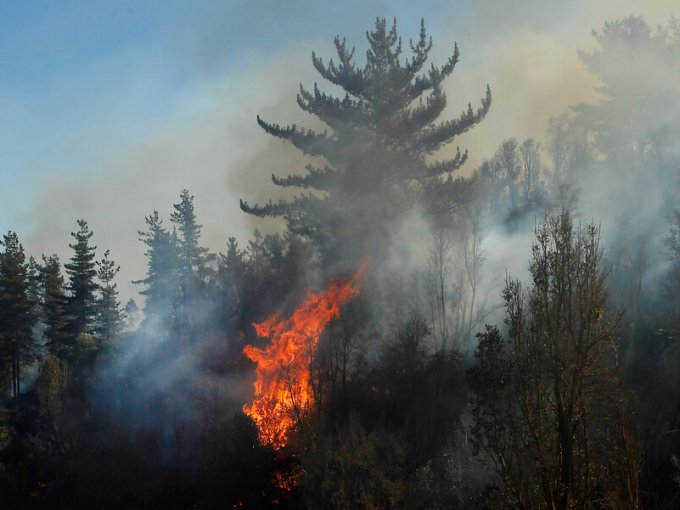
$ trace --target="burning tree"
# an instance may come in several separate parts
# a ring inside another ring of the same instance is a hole
[[[353,239],[352,253],[365,253],[368,247],[358,247],[356,242],[372,242],[378,246],[385,240],[381,227],[404,206],[404,190],[413,188],[455,171],[465,162],[468,152],[457,149],[453,157],[429,163],[426,158],[481,121],[489,111],[491,96],[488,86],[480,107],[474,111],[471,104],[457,119],[436,122],[448,102],[442,84],[452,72],[459,59],[458,46],[443,66],[422,71],[432,46],[423,21],[418,41],[410,41],[411,57],[402,60],[402,42],[397,32],[396,19],[390,29],[384,19],[376,19],[374,31],[367,32],[369,47],[366,53],[366,64],[362,69],[354,63],[354,48],[349,49],[344,39],[334,38],[339,62],[331,60],[326,64],[313,52],[312,64],[324,79],[344,90],[344,97],[339,98],[323,92],[315,85],[312,92],[301,86],[297,99],[299,107],[323,121],[333,131],[320,133],[293,125],[286,127],[264,121],[258,115],[258,123],[266,132],[290,142],[306,155],[321,157],[328,164],[320,168],[308,165],[306,174],[272,178],[274,184],[284,187],[296,187],[312,191],[291,200],[252,206],[241,200],[242,211],[259,216],[284,216],[290,230],[311,238],[327,259],[338,259],[347,254],[343,240]]]
[[[260,440],[278,449],[286,445],[289,430],[300,421],[314,399],[310,370],[310,364],[321,334],[330,321],[338,318],[343,304],[360,293],[359,281],[363,275],[365,268],[364,263],[353,277],[333,279],[327,291],[317,294],[311,293],[289,319],[283,319],[276,313],[262,323],[254,324],[258,336],[271,339],[271,343],[263,349],[248,345],[244,349],[245,356],[257,363],[254,401],[244,406],[244,412],[251,417],[258,427]]]

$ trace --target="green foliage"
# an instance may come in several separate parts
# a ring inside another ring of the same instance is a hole
[[[208,249],[198,245],[202,226],[197,224],[193,204],[194,196],[189,194],[189,190],[183,189],[180,195],[180,202],[173,205],[174,210],[169,217],[179,232],[177,246],[178,273],[182,286],[195,285],[196,280],[204,280],[207,276],[207,262],[212,258],[208,254]]]
[[[51,420],[58,416],[61,406],[61,398],[64,388],[63,368],[59,360],[56,356],[51,355],[44,358],[36,384],[36,394],[40,407]]]
[[[176,237],[165,229],[157,211],[153,211],[153,213],[145,218],[147,226],[147,231],[139,231],[139,240],[146,244],[147,269],[146,278],[132,282],[147,287],[139,292],[147,297],[145,307],[147,319],[158,318],[163,322],[171,314],[176,293],[176,277],[177,257]]]
[[[43,256],[43,262],[41,274],[41,285],[42,289],[41,310],[42,319],[45,325],[44,334],[48,350],[51,354],[63,358],[67,355],[65,350],[67,345],[66,334],[67,321],[66,310],[66,296],[64,290],[64,282],[58,257],[54,255],[47,257]]]
[[[7,232],[0,243],[5,249],[0,255],[0,382],[0,391],[6,394],[10,392],[17,402],[21,391],[21,373],[24,365],[34,360],[34,348],[32,331],[35,321],[33,311],[35,303],[30,297],[28,265],[25,257],[24,250],[15,232]]]
[[[96,246],[90,246],[90,240],[93,235],[86,221],[81,219],[77,222],[79,230],[70,234],[75,240],[75,244],[68,244],[74,253],[64,267],[69,278],[67,287],[69,292],[66,301],[66,311],[68,318],[67,329],[68,335],[64,355],[68,357],[73,357],[78,337],[84,333],[89,334],[93,327],[96,314],[96,300],[95,293],[97,289],[95,278],[97,273],[94,259]]]

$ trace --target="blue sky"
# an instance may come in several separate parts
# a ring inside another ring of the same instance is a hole
[[[449,95],[454,109],[479,100],[487,82],[493,86],[495,102],[486,126],[464,140],[480,160],[505,136],[540,136],[550,114],[558,113],[575,101],[593,100],[593,83],[577,67],[576,50],[592,43],[590,32],[608,19],[641,13],[653,24],[680,13],[672,1],[505,1],[355,1],[271,0],[45,1],[0,0],[0,231],[16,230],[32,254],[56,252],[67,259],[69,234],[80,216],[90,221],[100,252],[108,247],[123,266],[121,286],[127,295],[135,294],[128,281],[143,276],[144,262],[136,231],[144,227],[144,215],[157,208],[166,217],[183,186],[195,193],[198,217],[204,225],[204,242],[218,251],[229,234],[244,240],[255,224],[239,212],[237,198],[262,199],[272,192],[268,178],[273,172],[290,173],[299,165],[299,157],[269,139],[255,124],[255,114],[262,113],[276,121],[305,120],[295,108],[294,91],[301,81],[310,87],[316,79],[309,60],[313,48],[328,59],[335,34],[345,35],[350,43],[362,48],[365,33],[377,15],[397,18],[404,38],[417,36],[420,17],[425,17],[435,44],[434,61],[442,61],[457,40],[463,57]]]
[[[114,144],[141,137],[173,112],[177,102],[194,86],[216,74],[245,72],[250,60],[295,43],[296,37],[305,40],[321,34],[335,34],[335,29],[353,27],[351,4],[363,5],[367,2],[309,2],[129,1],[43,1],[5,1],[0,4],[0,61],[4,64],[0,77],[0,171],[7,186],[2,194],[2,201],[12,206],[2,208],[3,216],[30,206],[31,187],[47,172],[59,171],[69,175],[98,171],[88,167],[87,151],[74,150],[70,140],[80,132],[103,129]],[[366,26],[365,22],[347,35],[359,37]],[[271,5],[288,4],[288,8],[272,10]]]

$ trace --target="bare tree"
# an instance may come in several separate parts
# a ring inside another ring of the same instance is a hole
[[[552,167],[551,192],[553,204],[560,208],[571,211],[577,206],[578,192],[576,174],[584,170],[589,164],[592,158],[587,140],[586,133],[574,126],[570,115],[563,114],[551,119],[549,125],[549,139],[548,150]]]
[[[440,223],[432,229],[433,243],[430,253],[430,274],[431,278],[430,293],[430,305],[434,334],[439,340],[440,349],[444,351],[448,348],[449,332],[447,310],[447,303],[449,294],[448,287],[448,281],[452,273],[451,251],[452,247],[446,227]]]
[[[433,336],[441,351],[454,348],[460,351],[469,351],[474,331],[482,325],[487,312],[484,306],[479,307],[479,289],[485,255],[482,246],[483,236],[478,211],[465,209],[449,218],[447,224],[440,220],[432,229],[433,242],[430,252],[426,293],[432,327]]]
[[[479,315],[475,309],[479,282],[481,271],[481,267],[484,261],[485,257],[482,247],[482,234],[478,218],[471,218],[468,234],[465,238],[464,247],[464,256],[465,272],[471,295],[469,304],[468,325],[467,335],[470,336],[472,331],[477,325],[476,320]]]

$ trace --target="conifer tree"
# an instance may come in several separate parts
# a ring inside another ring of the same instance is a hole
[[[424,69],[432,44],[422,21],[418,41],[410,43],[412,55],[404,60],[402,56],[402,42],[397,33],[396,19],[390,29],[384,19],[376,19],[374,31],[367,32],[369,47],[363,69],[354,63],[354,49],[349,49],[344,39],[334,38],[339,62],[331,60],[326,64],[314,52],[311,59],[315,68],[323,78],[344,91],[344,97],[336,97],[321,91],[317,85],[310,91],[301,86],[296,100],[300,108],[322,120],[333,131],[320,133],[293,125],[286,127],[257,118],[260,126],[268,133],[291,143],[305,154],[324,158],[329,165],[318,168],[308,164],[306,175],[291,175],[284,178],[272,177],[274,184],[284,187],[297,187],[315,192],[287,201],[252,206],[241,200],[242,211],[259,216],[284,216],[291,231],[310,237],[329,256],[344,246],[340,241],[361,238],[360,226],[372,223],[378,227],[364,233],[363,238],[371,238],[388,218],[404,208],[402,191],[450,174],[465,162],[468,153],[457,150],[452,158],[431,162],[429,156],[481,121],[489,110],[492,96],[488,87],[480,107],[474,111],[471,105],[456,119],[441,122],[437,120],[448,102],[442,84],[452,72],[459,59],[458,46],[443,66]]]
[[[208,249],[199,245],[202,225],[197,224],[194,209],[194,196],[189,194],[188,189],[182,189],[180,196],[180,202],[173,205],[174,210],[171,214],[171,220],[179,233],[178,238],[178,274],[183,285],[194,284],[197,279],[204,280],[207,275]]]
[[[247,263],[245,259],[245,254],[239,247],[235,237],[229,237],[227,241],[227,250],[226,254],[220,253],[219,266],[221,289],[222,308],[224,312],[223,319],[228,326],[232,326],[241,312],[240,307],[240,294],[243,288],[244,276],[247,267]]]
[[[33,305],[31,311],[32,333],[32,344],[37,347],[42,339],[44,325],[40,311],[40,306],[42,298],[42,266],[37,262],[33,256],[29,256],[27,267],[27,294],[29,299]]]
[[[180,196],[180,202],[173,205],[174,209],[170,218],[175,227],[177,242],[177,276],[179,285],[177,299],[177,312],[175,325],[177,336],[185,342],[191,341],[199,333],[197,329],[205,324],[206,303],[207,293],[210,289],[206,286],[212,271],[208,263],[215,258],[209,254],[207,248],[201,247],[199,243],[202,225],[197,223],[194,208],[194,196],[189,194],[188,189],[182,189]]]
[[[90,230],[86,221],[81,219],[77,221],[80,230],[71,233],[76,243],[68,245],[74,252],[69,263],[64,265],[69,278],[68,288],[69,292],[66,302],[66,308],[68,319],[67,327],[69,348],[72,354],[80,336],[91,331],[96,313],[96,298],[95,293],[97,285],[94,279],[97,273],[94,261],[96,246],[90,246],[90,240],[93,234]]]
[[[145,217],[147,230],[138,232],[139,238],[147,247],[145,254],[147,258],[147,273],[144,279],[133,281],[133,283],[143,285],[147,287],[139,293],[146,297],[145,312],[147,321],[154,317],[164,321],[174,316],[174,303],[177,292],[176,278],[177,258],[177,248],[176,237],[163,226],[162,220],[159,216],[158,211],[154,210],[151,215]]]
[[[16,233],[11,231],[4,235],[0,244],[5,248],[0,255],[0,370],[3,378],[8,377],[12,395],[17,403],[21,389],[21,373],[23,365],[31,359],[33,349],[32,334],[32,329],[35,322],[33,312],[34,302],[30,299],[29,292],[28,269],[23,248]]]
[[[118,296],[117,286],[114,280],[120,269],[110,257],[110,251],[106,250],[102,259],[96,262],[98,268],[97,275],[100,282],[99,289],[99,296],[97,302],[97,314],[95,332],[99,340],[103,347],[110,347],[120,330],[122,318]]]
[[[37,305],[40,301],[41,287],[41,278],[42,268],[32,255],[31,257],[30,255],[27,267],[27,273],[28,291],[29,299]]]
[[[235,237],[229,237],[227,241],[227,254],[220,254],[221,266],[230,279],[238,281],[245,270],[245,263],[244,254],[239,247]]]
[[[66,309],[66,298],[64,290],[64,281],[58,256],[54,255],[47,257],[43,256],[43,262],[41,270],[41,285],[42,295],[41,299],[42,319],[45,325],[44,334],[48,350],[52,355],[63,358],[65,353],[66,343],[66,328],[67,324]]]

